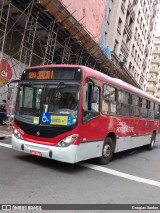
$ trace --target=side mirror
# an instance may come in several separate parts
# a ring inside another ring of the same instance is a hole
[[[14,83],[18,83],[20,80],[18,78],[17,80],[13,80],[8,83],[8,87],[10,87],[10,84]]]
[[[10,100],[12,92],[12,88],[11,84],[13,83],[17,83],[21,80],[16,79],[18,80],[13,80],[8,83],[8,90],[7,99]]]
[[[10,100],[12,92],[12,87],[10,85],[8,88],[7,100]]]

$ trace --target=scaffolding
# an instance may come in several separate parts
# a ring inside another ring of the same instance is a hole
[[[55,50],[57,39],[58,32],[55,32],[54,28],[55,24],[55,20],[49,27],[47,42],[46,48],[45,49],[45,53],[44,57],[43,64],[49,64],[53,63],[54,56]]]
[[[5,0],[2,0],[2,2],[0,14],[0,44],[1,48],[0,61],[2,61],[3,57],[4,47],[6,39],[6,35],[8,23],[8,19],[10,10],[11,1],[9,1],[8,5],[5,6],[4,1]],[[7,14],[3,11],[6,10],[7,10]]]
[[[77,21],[73,16],[61,2],[57,0],[52,1],[48,0],[43,0],[39,1],[35,0],[2,0],[0,3],[0,38],[1,52],[0,59],[3,60],[4,54],[8,56],[8,60],[12,68],[15,79],[20,78],[23,69],[30,66],[45,64],[78,64],[85,65],[114,77],[117,77],[135,86],[139,86],[128,72],[120,69],[111,62],[106,56],[101,48],[94,40],[91,35],[80,23],[82,20]],[[5,94],[7,88],[0,88],[0,93]],[[12,63],[12,59],[16,60],[16,63]]]
[[[20,47],[20,51],[19,56],[20,54],[19,61],[19,73],[20,71],[20,64],[22,63],[27,65],[28,66],[32,65],[31,64],[31,63],[33,52],[35,38],[37,26],[37,24],[38,14],[36,18],[35,19],[32,15],[31,17],[31,13],[33,5],[33,0],[30,7],[32,8],[28,8],[28,11],[26,19],[25,27],[22,40]]]

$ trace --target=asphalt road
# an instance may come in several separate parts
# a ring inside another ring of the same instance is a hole
[[[79,164],[69,164],[58,162],[52,160],[34,156],[31,156],[11,149],[10,144],[10,139],[3,140],[0,140],[0,204],[51,204],[130,204],[135,204],[139,205],[146,204],[160,204],[160,143],[156,143],[155,148],[151,151],[141,148],[123,152],[114,155],[112,162],[105,166],[99,166],[95,165],[94,161],[86,161]],[[92,212],[103,212],[101,211],[89,211]]]

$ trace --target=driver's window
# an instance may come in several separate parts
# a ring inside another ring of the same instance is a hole
[[[97,117],[99,114],[99,105],[100,91],[98,87],[97,86],[93,86],[93,84],[91,83],[86,83],[83,90],[83,122],[85,122],[91,119],[92,118]]]
[[[27,108],[32,108],[33,100],[33,88],[29,87],[25,87],[23,99],[23,106]]]

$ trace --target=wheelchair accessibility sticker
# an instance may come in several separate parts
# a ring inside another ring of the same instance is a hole
[[[51,117],[50,113],[44,113],[46,112],[42,113],[41,122],[44,124],[50,124],[51,120]]]

